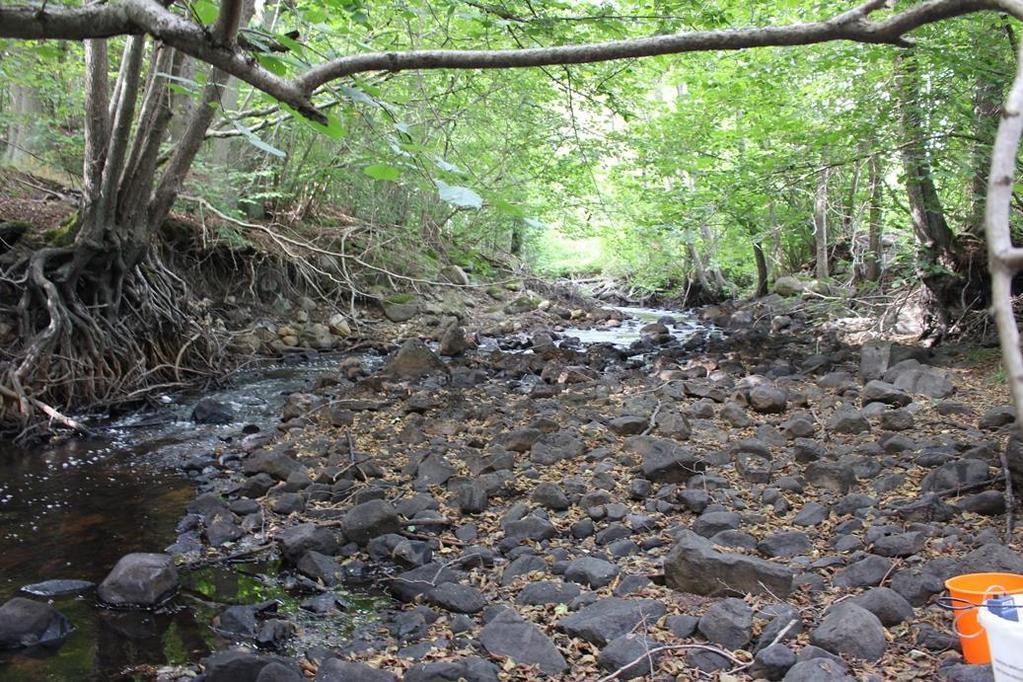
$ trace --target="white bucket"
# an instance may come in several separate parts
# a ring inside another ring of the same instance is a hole
[[[991,656],[992,666],[995,682],[1023,682],[1023,622],[1006,619],[991,610],[986,603],[978,609],[978,622],[986,630]],[[1003,612],[1007,609],[1015,609],[1019,617],[1023,617],[1023,598],[1017,604],[1013,598],[1013,604],[1000,607]]]

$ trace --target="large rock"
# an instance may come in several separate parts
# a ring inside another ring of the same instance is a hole
[[[383,301],[381,305],[385,317],[392,322],[398,323],[407,322],[417,315],[419,311],[418,306],[415,302],[396,301]]]
[[[212,398],[207,397],[199,400],[195,405],[192,412],[192,421],[203,424],[228,424],[234,421],[235,417],[234,411],[226,404]]]
[[[664,560],[664,572],[667,585],[680,591],[705,595],[723,592],[731,592],[761,594],[772,594],[778,597],[786,597],[792,590],[793,574],[792,570],[780,564],[744,555],[717,551],[710,541],[687,529],[678,534],[678,541]]]
[[[842,602],[830,609],[821,624],[811,632],[811,643],[833,653],[875,662],[883,656],[887,645],[884,626],[876,616],[865,609],[850,602]]]
[[[421,341],[417,339],[408,339],[385,365],[385,372],[400,379],[417,379],[428,375],[446,373],[450,371],[440,357]]]
[[[804,286],[800,280],[792,276],[783,276],[776,279],[773,286],[773,292],[780,296],[787,297],[793,296],[802,293]]]
[[[753,611],[742,599],[732,598],[727,598],[711,606],[701,618],[698,626],[700,631],[710,642],[718,644],[727,649],[737,649],[744,648],[752,636]]]
[[[0,606],[0,650],[41,645],[53,645],[63,640],[73,629],[69,620],[49,604],[21,597],[15,597]]]
[[[598,658],[598,664],[605,670],[611,673],[620,672],[617,679],[626,680],[642,677],[650,672],[652,663],[656,667],[656,660],[663,655],[665,651],[656,651],[662,644],[645,636],[637,634],[627,634],[613,640],[601,652]]]
[[[569,666],[552,641],[538,628],[508,608],[490,620],[480,633],[479,638],[481,645],[493,656],[506,657],[519,664],[537,666],[547,674],[555,675],[565,671]]]
[[[362,663],[345,661],[335,658],[331,658],[321,663],[314,682],[396,682],[398,678],[392,673],[374,668]]]
[[[606,598],[595,602],[558,621],[557,627],[572,636],[577,637],[599,646],[604,646],[614,639],[631,632],[642,622],[652,623],[664,615],[666,608],[661,602],[651,599],[638,599]]]
[[[97,589],[98,598],[108,605],[120,607],[153,607],[165,601],[175,593],[179,586],[179,577],[171,556],[166,554],[144,553],[134,553],[123,556]]]
[[[681,446],[671,440],[650,436],[632,436],[626,440],[626,446],[642,457],[641,469],[642,477],[653,482],[666,483],[679,483],[687,480],[692,476],[705,470],[706,464],[695,455],[692,450]]]
[[[214,653],[201,662],[204,668],[204,674],[202,678],[205,682],[284,682],[303,679],[295,663],[281,657],[259,654],[240,649],[230,649]],[[271,675],[262,675],[269,667]]]
[[[417,664],[408,670],[404,675],[403,682],[458,682],[462,680],[466,682],[498,682],[498,669],[494,664],[479,657],[473,656],[454,660],[429,662]]]
[[[311,523],[307,523],[287,528],[278,534],[276,538],[284,558],[291,563],[297,563],[305,553],[311,550],[327,556],[337,555],[338,547],[336,535],[326,528],[319,527]]]
[[[368,543],[372,538],[389,533],[397,533],[401,527],[400,519],[396,510],[391,504],[383,500],[375,499],[357,505],[348,511],[342,519],[342,528],[347,539],[362,545]]]
[[[932,398],[943,398],[952,393],[954,387],[947,373],[941,370],[924,365],[900,371],[894,381],[895,386],[910,393],[925,395]]]

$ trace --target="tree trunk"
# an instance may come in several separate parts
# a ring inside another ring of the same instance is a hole
[[[814,205],[814,234],[816,258],[816,266],[815,273],[818,280],[829,278],[827,216],[827,204],[829,168],[825,166],[819,173]]]
[[[12,82],[10,89],[12,121],[8,125],[6,137],[7,142],[4,155],[5,163],[21,168],[28,169],[40,166],[38,158],[41,151],[41,124],[44,108],[37,89]]]
[[[914,230],[919,241],[925,251],[930,253],[932,261],[945,255],[952,246],[954,236],[947,223],[934,180],[926,147],[924,109],[919,90],[919,76],[914,56],[910,53],[897,57],[901,93],[899,102],[904,140],[902,151],[906,188]]]
[[[870,158],[869,167],[870,200],[869,211],[869,231],[867,251],[864,256],[863,271],[865,281],[878,281],[881,273],[881,264],[882,254],[881,249],[882,207],[881,203],[883,186],[881,178],[880,159],[875,155]]]
[[[768,269],[766,260],[762,245],[759,241],[755,240],[752,243],[753,253],[756,265],[757,275],[757,281],[755,295],[757,298],[766,296],[768,292]]]

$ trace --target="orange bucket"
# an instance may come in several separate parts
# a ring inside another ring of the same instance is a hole
[[[945,584],[949,594],[942,605],[954,612],[954,630],[959,637],[965,661],[971,664],[986,664],[992,661],[985,629],[978,622],[978,608],[987,598],[1002,596],[1009,594],[1023,593],[1023,575],[1008,573],[989,572],[984,573],[965,574],[948,579]]]

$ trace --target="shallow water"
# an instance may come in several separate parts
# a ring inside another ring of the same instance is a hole
[[[709,331],[707,325],[699,320],[693,313],[651,308],[627,307],[615,307],[614,309],[628,316],[619,326],[588,329],[565,328],[561,336],[577,338],[584,346],[599,343],[609,343],[618,347],[626,348],[641,338],[640,329],[645,326],[666,317],[674,319],[675,323],[668,326],[670,333],[683,342],[695,335]]]
[[[237,414],[234,423],[220,426],[195,424],[189,419],[196,395],[164,397],[165,405],[157,411],[130,416],[105,424],[94,424],[96,438],[25,450],[0,442],[0,603],[10,598],[25,584],[59,578],[101,581],[121,556],[136,551],[158,552],[176,540],[175,527],[195,493],[193,484],[180,472],[180,465],[191,456],[214,451],[225,439],[238,437],[243,424],[272,428],[288,392],[305,389],[316,376],[337,366],[338,357],[325,357],[299,365],[274,365],[236,377],[231,386],[202,394],[228,403]],[[222,644],[207,626],[218,604],[249,603],[274,598],[284,601],[283,610],[296,610],[298,605],[271,582],[249,574],[256,570],[270,570],[276,576],[276,566],[215,567],[182,574],[183,590],[174,601],[158,613],[112,611],[97,607],[93,594],[55,599],[54,605],[70,619],[76,630],[59,648],[17,653],[0,652],[0,681],[19,682],[137,679],[124,671],[136,666],[178,664],[196,660]],[[340,639],[363,612],[357,599],[355,609],[332,628]]]

